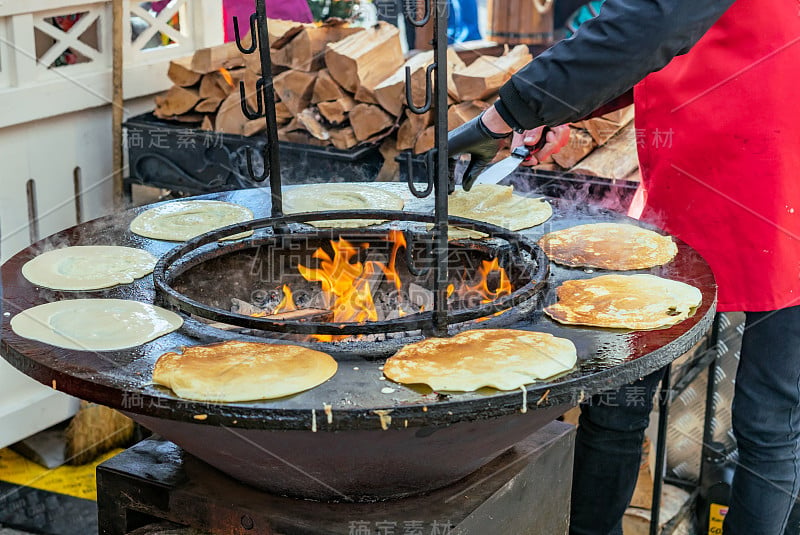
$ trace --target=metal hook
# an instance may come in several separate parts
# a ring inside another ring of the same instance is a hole
[[[407,177],[407,183],[410,191],[416,198],[424,198],[430,195],[433,190],[434,184],[430,170],[433,169],[433,154],[437,151],[433,149],[426,154],[426,160],[425,164],[427,173],[426,174],[426,188],[421,191],[417,189],[414,183],[413,162],[413,155],[410,151],[406,155]]]
[[[240,80],[240,101],[243,114],[250,120],[255,120],[264,116],[264,101],[262,93],[265,83],[263,78],[260,78],[256,83],[257,111],[254,112],[250,110],[247,100],[246,89],[244,82]]]
[[[238,21],[238,17],[234,16],[233,19],[234,32],[235,36],[235,41],[238,48],[243,54],[252,54],[256,49],[258,44],[257,39],[256,25],[257,21],[257,13],[252,13],[249,20],[250,26],[251,45],[246,48],[242,46]]]
[[[425,113],[431,109],[432,103],[432,93],[433,85],[432,74],[437,67],[437,63],[433,63],[426,68],[425,103],[421,108],[414,105],[413,98],[411,75],[411,68],[406,66],[406,86],[405,88],[407,105],[412,112],[419,115]]]
[[[435,0],[423,0],[425,4],[425,10],[422,19],[416,19],[417,4],[417,0],[405,0],[405,16],[409,23],[417,27],[421,27],[427,24],[431,17],[430,3]]]
[[[246,160],[248,172],[252,180],[256,182],[262,182],[267,179],[270,175],[268,167],[268,151],[265,145],[263,157],[262,158],[263,164],[263,171],[260,175],[255,172],[253,161],[253,150],[251,147],[247,147],[246,154]]]

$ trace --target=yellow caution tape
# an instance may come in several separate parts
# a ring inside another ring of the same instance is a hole
[[[125,450],[115,449],[105,454],[92,463],[80,466],[71,466],[65,465],[52,469],[48,469],[18,454],[10,449],[0,449],[0,480],[9,483],[91,500],[95,502],[97,498],[96,479],[95,473],[97,465]]]

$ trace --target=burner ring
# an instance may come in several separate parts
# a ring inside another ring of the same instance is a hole
[[[394,211],[360,210],[303,213],[274,218],[263,218],[232,225],[206,233],[174,248],[161,258],[154,269],[153,278],[157,294],[162,302],[184,313],[235,326],[277,333],[339,335],[356,335],[427,330],[432,327],[434,319],[433,311],[422,312],[395,319],[363,323],[316,322],[246,316],[201,303],[176,290],[172,285],[176,278],[189,269],[211,258],[242,249],[252,243],[252,237],[225,244],[220,244],[210,252],[198,252],[203,246],[216,243],[228,236],[263,229],[271,229],[276,236],[275,229],[290,223],[304,223],[310,221],[350,219],[373,219],[392,222],[403,221],[422,223],[434,223],[434,216],[430,214]],[[506,241],[518,257],[521,252],[529,254],[533,264],[529,273],[530,281],[509,294],[487,304],[447,313],[447,324],[451,326],[511,309],[531,300],[541,292],[549,272],[549,261],[541,248],[524,235],[490,224],[459,217],[449,217],[450,225],[475,230]],[[345,229],[348,234],[375,232],[376,229]],[[318,230],[315,234],[334,234],[338,231]]]

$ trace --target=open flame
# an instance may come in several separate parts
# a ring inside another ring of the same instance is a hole
[[[308,282],[319,282],[322,292],[321,299],[324,307],[332,312],[332,321],[338,323],[362,323],[381,319],[372,295],[384,279],[399,292],[404,286],[397,268],[397,257],[401,249],[408,247],[405,236],[402,231],[392,230],[387,235],[392,247],[387,263],[371,260],[362,262],[358,256],[369,247],[368,242],[356,245],[343,238],[330,241],[331,254],[321,247],[316,250],[311,257],[319,261],[317,267],[298,265],[298,271]],[[500,267],[499,259],[484,260],[477,272],[477,280],[470,285],[467,277],[461,283],[448,285],[447,298],[478,298],[481,303],[488,303],[511,293],[513,288],[504,268]],[[271,314],[275,314],[297,310],[291,290],[285,283],[282,288],[283,298]],[[348,336],[314,335],[313,339],[320,341],[344,340]],[[399,307],[397,311],[399,317],[407,315],[406,311]]]
[[[223,67],[219,67],[218,71],[222,76],[226,82],[230,87],[234,87],[234,82],[233,78],[231,74],[228,70]]]

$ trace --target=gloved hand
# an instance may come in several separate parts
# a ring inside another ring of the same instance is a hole
[[[502,139],[509,137],[511,133],[498,134],[489,130],[482,121],[482,114],[450,132],[448,136],[448,151],[451,162],[450,170],[451,176],[451,187],[453,179],[453,171],[457,157],[462,154],[469,154],[471,159],[462,179],[462,186],[465,191],[469,191],[477,178],[481,173],[492,161],[498,153]]]

